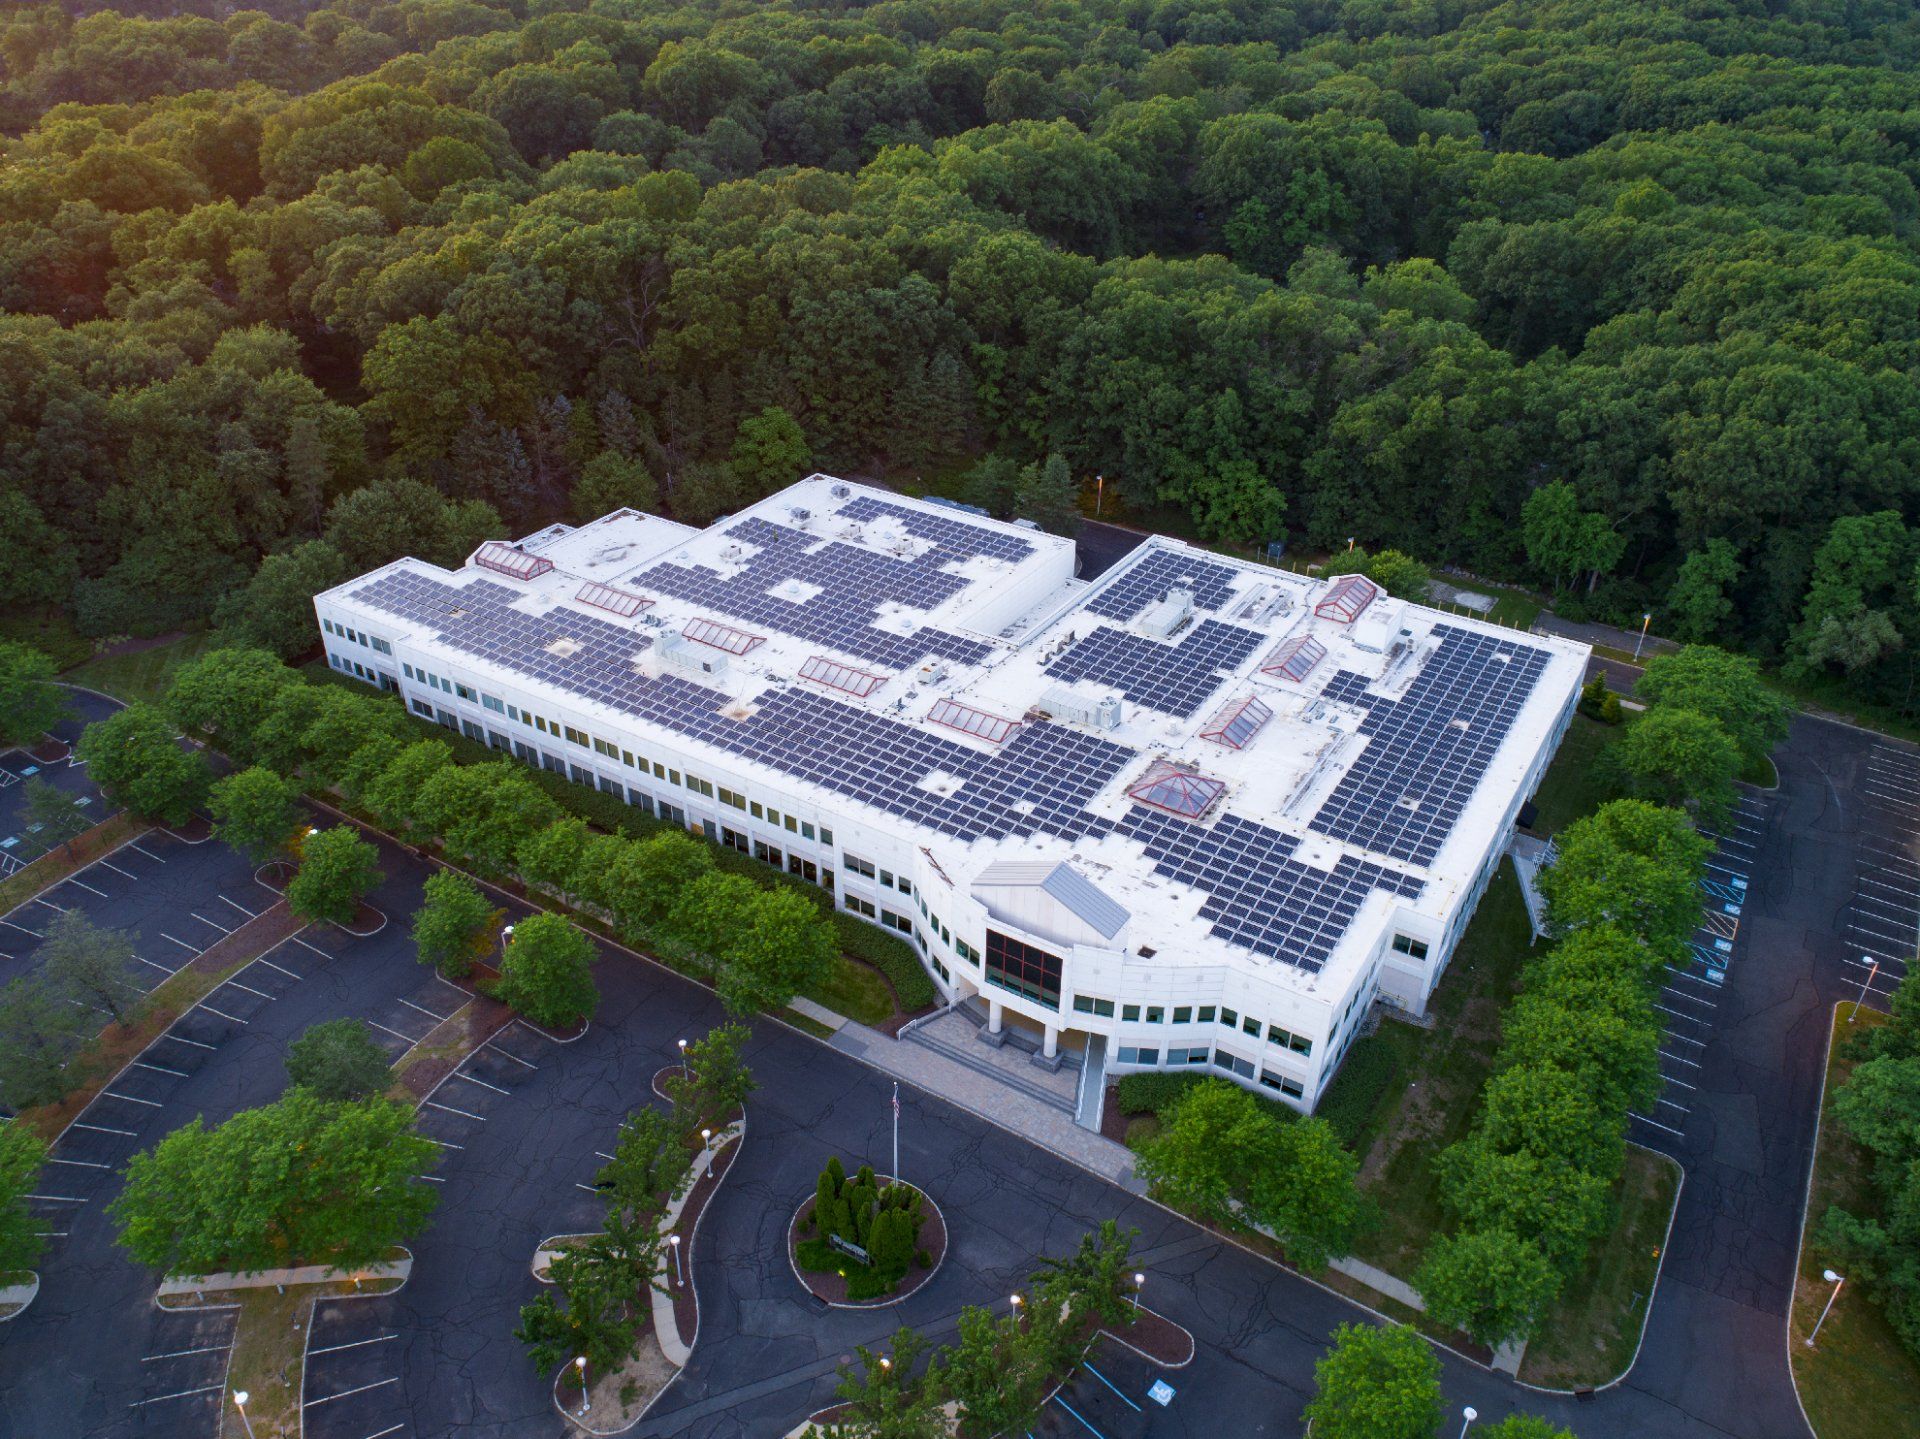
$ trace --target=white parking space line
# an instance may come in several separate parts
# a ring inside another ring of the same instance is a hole
[[[495,1047],[490,1043],[482,1047],[522,1065],[528,1068],[537,1070],[537,1066],[508,1051]]]
[[[430,1099],[422,1102],[428,1106],[481,1122],[486,1122],[484,1117],[440,1103]]]
[[[136,954],[132,957],[138,962],[159,970],[164,974],[170,976],[177,971],[145,958]]]
[[[230,935],[233,930],[207,918],[197,912],[190,912],[190,917],[217,930],[223,934]]]
[[[126,1095],[109,1090],[102,1090],[103,1097],[111,1098],[155,1108],[163,1107],[163,1103]]]
[[[66,908],[40,896],[34,896],[32,902],[52,910],[56,913],[67,913]]]
[[[71,1167],[84,1167],[99,1170],[110,1170],[115,1166],[99,1163],[73,1160],[49,1156],[45,1162]]]
[[[297,934],[289,937],[290,941],[310,950],[323,958],[329,957],[327,951],[322,950],[301,938]]]
[[[407,1043],[410,1047],[418,1042],[407,1035],[371,1020],[366,1020],[365,1023],[372,1027],[402,1040]]]
[[[225,1386],[223,1382],[145,1399],[133,1402],[129,1407],[137,1408],[152,1404],[223,1390]]]
[[[1657,1051],[1660,1057],[1669,1059],[1696,1069],[1701,1068],[1701,1064],[1697,1061],[1663,1051]]]
[[[255,989],[240,982],[235,979],[228,979],[225,984],[232,987],[268,1000],[272,1000],[274,996],[266,992]]]
[[[138,1137],[137,1132],[116,1128],[89,1124],[77,1120],[73,1122],[72,1127],[97,1132],[101,1132],[124,1137]]]
[[[196,947],[169,934],[161,932],[162,937],[197,955],[202,951]]]
[[[272,961],[263,957],[256,961],[297,981],[302,981],[302,976]]]
[[[309,1358],[320,1355],[344,1351],[377,1343],[393,1341],[397,1336],[393,1334],[385,1334],[366,1339],[321,1348],[309,1351]]]
[[[163,864],[167,862],[164,858],[147,849],[137,841],[130,841],[128,847],[159,863]]]
[[[195,1047],[211,1051],[218,1047],[204,1043],[169,1031],[162,1034],[161,1038],[166,1038]]]
[[[437,1022],[445,1022],[448,1016],[442,1015],[406,999],[400,998],[400,1003],[432,1018]]]
[[[154,1362],[173,1358],[223,1352],[231,1346],[225,1345],[215,1345],[176,1351],[143,1357],[142,1362]]]
[[[321,1404],[400,1382],[397,1376],[349,1389],[337,1394],[306,1400],[304,1407],[311,1408]]]
[[[188,1077],[186,1072],[175,1070],[143,1061],[133,1061],[134,1066],[165,1074],[170,1076],[183,1078]]]
[[[42,934],[27,928],[10,920],[0,919],[0,924],[19,931],[39,940],[45,938]]]
[[[510,1091],[480,1079],[461,1070],[457,1070],[453,1072],[454,1077],[462,1078],[502,1095],[508,1095]]]
[[[430,1136],[422,1136],[428,1138],[429,1142],[444,1148],[456,1150],[464,1150],[464,1146],[450,1142],[434,1139]]]
[[[220,899],[250,919],[256,917],[258,912],[249,910],[225,895],[220,895]]]
[[[87,884],[73,877],[69,877],[68,882],[99,897],[105,898],[109,897],[105,892]]]
[[[1656,1128],[1683,1138],[1684,1132],[1666,1124],[1661,1123],[1646,1116],[1635,1113],[1631,1117]]]
[[[131,880],[138,881],[138,876],[129,871],[125,870],[105,859],[97,862],[105,868],[109,869]]]
[[[388,1427],[366,1437],[366,1439],[383,1439],[387,1436],[397,1433],[405,1427],[403,1422]]]
[[[203,1010],[225,1020],[244,1025],[249,1024],[249,1021],[238,1017],[229,1015],[203,1002],[199,1007]]]

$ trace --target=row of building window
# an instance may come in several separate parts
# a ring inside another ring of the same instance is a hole
[[[896,889],[901,893],[910,895],[914,893],[912,882],[905,874],[896,876],[893,872],[883,868],[878,868],[870,861],[849,853],[842,856],[843,864],[849,871],[877,881],[881,886]],[[925,907],[922,900],[923,913]]]
[[[370,648],[379,653],[391,656],[393,652],[390,643],[384,639],[338,625],[329,619],[323,619],[323,629],[327,632],[350,642],[354,642]]]
[[[1427,957],[1429,950],[1427,943],[1397,932],[1393,937],[1392,948],[1396,951],[1417,960],[1423,960]]]
[[[343,673],[352,674],[368,683],[377,685],[384,690],[395,689],[396,685],[390,676],[379,672],[359,662],[328,651],[327,656],[330,666]]]
[[[1223,1050],[1214,1050],[1211,1056],[1212,1066],[1246,1079],[1255,1078],[1257,1068],[1252,1062]],[[1257,1069],[1260,1085],[1297,1099],[1304,1096],[1304,1085],[1298,1080],[1263,1069]],[[1119,1063],[1152,1066],[1160,1066],[1160,1050],[1151,1047],[1120,1046],[1117,1052]],[[1177,1047],[1166,1050],[1166,1065],[1203,1065],[1209,1063],[1209,1050],[1204,1047]]]
[[[1267,1041],[1303,1055],[1312,1054],[1313,1040],[1276,1025],[1266,1025],[1252,1016],[1241,1017],[1234,1009],[1214,1005],[1172,1006],[1169,1020],[1169,1006],[1126,1004],[1119,1007],[1122,1022],[1156,1024],[1170,1022],[1174,1025],[1212,1022],[1258,1039],[1264,1031]],[[1110,1018],[1116,1013],[1114,1001],[1077,993],[1073,1003],[1074,1012]]]

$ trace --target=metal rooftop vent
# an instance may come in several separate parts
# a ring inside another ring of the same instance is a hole
[[[608,611],[624,617],[633,617],[642,609],[652,605],[652,601],[634,593],[596,582],[585,583],[576,596],[578,602]]]
[[[1142,778],[1127,790],[1128,796],[1137,802],[1179,817],[1194,820],[1202,818],[1224,794],[1227,787],[1225,782],[1182,769],[1163,760],[1154,763]]]
[[[1223,707],[1201,732],[1201,737],[1237,750],[1244,748],[1272,718],[1273,711],[1256,696],[1249,695]]]
[[[1303,682],[1327,653],[1326,647],[1312,636],[1303,634],[1283,641],[1272,650],[1260,666],[1260,672],[1297,683]]]
[[[800,677],[865,698],[886,682],[886,676],[863,671],[819,655],[813,655],[804,662],[799,671]]]
[[[514,545],[499,541],[489,541],[480,546],[474,557],[475,563],[484,568],[521,580],[530,580],[552,571],[554,567],[551,561],[542,556],[530,554]]]
[[[714,647],[735,655],[744,655],[764,642],[764,636],[754,635],[709,619],[695,618],[687,622],[682,632],[686,639]]]
[[[1315,607],[1315,615],[1321,618],[1337,620],[1340,624],[1351,624],[1381,592],[1376,584],[1364,576],[1356,574],[1339,576]]]
[[[968,706],[950,698],[942,698],[933,705],[927,715],[928,721],[998,744],[1004,742],[1013,731],[1019,727],[1019,722]]]

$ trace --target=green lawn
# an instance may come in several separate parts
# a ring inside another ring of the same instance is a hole
[[[893,996],[882,976],[871,967],[845,956],[836,956],[836,967],[823,981],[802,990],[801,995],[846,1017],[871,1026],[882,1024],[894,1015]]]
[[[61,678],[130,702],[140,700],[157,703],[163,698],[175,670],[209,650],[213,640],[210,631],[194,631],[172,637],[165,642],[130,653],[97,655],[64,674]]]
[[[1831,1121],[1831,1096],[1856,1062],[1840,1053],[1849,1034],[1884,1023],[1883,1016],[1863,1007],[1852,1025],[1846,1021],[1852,1006],[1843,1004],[1836,1008],[1823,1103],[1822,1121],[1791,1319],[1789,1351],[1800,1398],[1818,1439],[1883,1439],[1920,1434],[1920,1362],[1902,1345],[1880,1310],[1860,1288],[1849,1285],[1842,1291],[1811,1349],[1804,1344],[1832,1291],[1821,1275],[1827,1262],[1812,1238],[1826,1209],[1837,1203],[1857,1212],[1874,1210],[1864,1152]]]
[[[1584,1268],[1565,1288],[1558,1303],[1545,1316],[1527,1348],[1519,1377],[1525,1382],[1551,1388],[1583,1388],[1608,1383],[1632,1364],[1679,1189],[1679,1167],[1672,1159],[1638,1147],[1629,1147],[1623,1172],[1613,1191],[1620,1218],[1614,1230],[1597,1242]]]
[[[1576,715],[1533,801],[1537,810],[1534,831],[1549,836],[1619,795],[1619,789],[1606,777],[1601,760],[1605,750],[1620,734],[1623,726],[1609,726],[1581,715]]]
[[[1501,1013],[1513,995],[1521,968],[1532,954],[1530,927],[1516,874],[1504,863],[1478,908],[1429,1007],[1435,1025],[1430,1031],[1386,1019],[1377,1034],[1357,1042],[1327,1102],[1338,1107],[1340,1086],[1366,1046],[1387,1046],[1396,1065],[1394,1083],[1384,1088],[1356,1128],[1367,1140],[1361,1167],[1361,1187],[1377,1208],[1379,1221],[1356,1246],[1357,1256],[1403,1277],[1412,1275],[1429,1239],[1445,1222],[1432,1162],[1440,1151],[1468,1134],[1497,1051]]]

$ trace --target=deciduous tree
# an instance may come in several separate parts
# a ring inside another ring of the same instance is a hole
[[[0,745],[36,743],[71,711],[65,695],[54,682],[55,668],[52,660],[37,650],[13,641],[0,641]]]
[[[78,751],[102,791],[133,814],[170,824],[185,824],[206,795],[211,776],[200,753],[183,748],[175,732],[160,711],[144,703],[133,703],[108,719],[86,727]]]
[[[285,1062],[289,1081],[325,1101],[359,1101],[385,1091],[392,1077],[388,1056],[373,1038],[365,1021],[345,1017],[313,1024],[289,1045]]]
[[[208,808],[213,817],[215,837],[260,865],[282,854],[291,836],[306,821],[297,784],[262,766],[252,766],[215,781],[208,794]]]
[[[537,1023],[557,1027],[590,1018],[600,998],[591,977],[591,966],[597,954],[591,941],[566,919],[552,914],[536,914],[518,923],[502,957],[499,997]]]
[[[1410,1328],[1395,1324],[1343,1324],[1334,1331],[1332,1348],[1315,1363],[1315,1394],[1304,1410],[1318,1439],[1431,1439],[1442,1418],[1439,1362],[1426,1342]]]
[[[286,890],[287,905],[297,915],[310,920],[346,924],[354,918],[365,895],[382,880],[377,849],[350,826],[343,823],[310,836],[302,846],[299,869]]]

